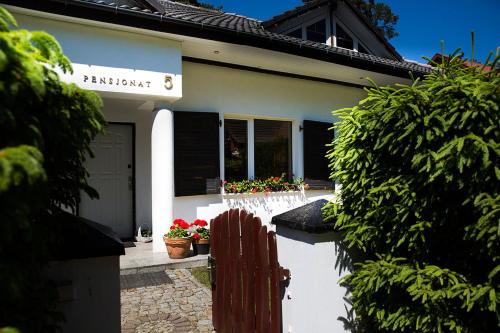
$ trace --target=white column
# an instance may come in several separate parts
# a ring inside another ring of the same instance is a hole
[[[153,252],[159,252],[166,251],[163,240],[163,236],[167,231],[173,219],[174,183],[174,156],[173,133],[173,111],[163,108],[159,108],[153,112],[153,121],[151,139],[151,145],[152,153],[151,157],[152,165],[152,212]]]
[[[248,155],[247,153],[248,173],[248,178],[250,179],[254,179],[255,177],[255,161],[254,146],[255,148],[254,139],[255,135],[254,130],[254,119],[249,119],[247,125],[248,125],[247,130],[247,149]]]

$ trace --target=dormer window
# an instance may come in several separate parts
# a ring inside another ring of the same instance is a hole
[[[310,41],[321,43],[325,43],[327,38],[326,37],[326,23],[325,19],[323,19],[306,27],[306,39]]]
[[[354,42],[352,37],[338,24],[336,24],[336,46],[339,47],[349,49],[354,49]]]

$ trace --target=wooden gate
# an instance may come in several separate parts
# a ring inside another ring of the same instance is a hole
[[[269,332],[276,333],[281,332],[281,282],[291,277],[289,272],[278,264],[276,234],[272,231],[267,232],[267,226],[262,226],[259,218],[238,209],[232,209],[221,214],[211,221],[211,251],[210,258],[212,289],[212,319],[215,330],[222,333],[256,332],[260,333]]]

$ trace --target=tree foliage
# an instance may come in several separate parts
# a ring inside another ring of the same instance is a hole
[[[411,84],[367,89],[368,96],[355,107],[333,112],[342,119],[336,126],[339,136],[335,138],[329,156],[333,170],[332,177],[342,184],[340,204],[330,204],[326,212],[329,218],[336,218],[336,228],[343,232],[344,245],[363,254],[364,259],[358,260],[352,273],[343,279],[343,284],[348,288],[356,315],[354,327],[360,332],[446,332],[467,333],[498,332],[500,327],[500,74],[495,60],[491,71],[487,72],[477,67],[465,67],[459,54],[455,53],[437,67],[433,73]]]
[[[375,2],[375,0],[348,0],[350,1],[380,30],[387,39],[390,39],[398,36],[400,34],[396,31],[395,26],[399,20],[399,16],[393,13],[389,5],[382,2]],[[304,3],[311,3],[317,0],[303,0]]]
[[[353,4],[377,27],[378,27],[387,39],[390,39],[398,36],[400,34],[396,31],[395,26],[400,18],[393,13],[390,7],[386,4],[382,2],[375,2],[375,0],[352,0]]]
[[[90,153],[89,144],[95,135],[104,128],[104,120],[100,110],[103,103],[95,93],[82,90],[75,85],[62,83],[53,68],[57,67],[64,71],[71,71],[70,62],[63,54],[60,46],[53,37],[44,32],[15,29],[17,23],[9,12],[0,7],[0,210],[1,217],[0,228],[0,327],[9,326],[19,327],[22,331],[33,332],[52,331],[56,322],[61,319],[56,310],[54,289],[48,288],[47,282],[42,277],[42,272],[50,258],[48,244],[58,236],[56,231],[50,229],[50,217],[61,211],[61,206],[75,210],[82,190],[95,198],[96,192],[87,185],[84,164],[86,154]]]

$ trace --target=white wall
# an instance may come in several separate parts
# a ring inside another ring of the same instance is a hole
[[[355,105],[366,94],[362,89],[312,81],[226,68],[193,63],[189,62],[183,62],[183,76],[184,92],[183,98],[172,105],[175,111],[219,112],[221,120],[226,116],[236,116],[287,120],[292,121],[292,130],[293,140],[292,144],[293,172],[298,177],[303,177],[302,133],[298,130],[304,119],[328,122],[334,122],[331,112],[336,109]]]
[[[342,322],[336,320],[340,316],[346,317],[343,298],[346,292],[345,288],[339,286],[338,282],[341,277],[339,270],[335,267],[336,259],[335,241],[337,237],[334,233],[316,234],[311,234],[281,226],[277,226],[278,259],[281,266],[290,270],[291,276],[282,301],[283,332],[306,333],[334,332],[336,333],[345,332]]]
[[[336,121],[331,114],[333,110],[354,105],[365,95],[364,91],[357,88],[292,78],[194,63],[186,61],[183,64],[183,98],[172,105],[173,109],[177,111],[219,112],[221,120],[226,116],[235,117],[266,118],[292,121],[292,147],[293,173],[299,177],[303,177],[303,148],[302,133],[298,130],[304,119],[328,122]],[[222,203],[222,198],[218,195],[176,197],[174,201],[174,217],[190,220],[201,217],[207,217],[204,207]],[[320,197],[329,193],[320,191],[305,191],[308,197]],[[220,206],[211,210],[214,218],[222,208]],[[223,160],[223,141],[221,137],[221,161]],[[221,175],[223,172],[223,163],[221,162]],[[200,215],[200,208],[205,212]]]
[[[86,333],[90,332],[115,333],[121,332],[120,297],[120,287],[119,256],[106,257],[70,260],[62,262],[52,262],[47,271],[47,276],[59,285],[60,309],[64,314],[66,321],[62,326],[63,332],[74,333]]]
[[[32,30],[43,30],[55,36],[61,45],[64,52],[72,62],[86,64],[153,71],[163,73],[182,74],[181,46],[180,42],[145,35],[100,28],[92,26],[30,16],[22,14],[14,14],[20,27]]]

